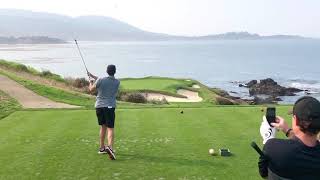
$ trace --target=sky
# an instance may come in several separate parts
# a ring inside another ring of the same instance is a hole
[[[47,12],[61,14],[76,17],[76,16],[91,15],[108,16],[125,22],[147,31],[178,35],[196,36],[201,35],[216,34],[235,31],[246,31],[252,33],[257,33],[263,35],[283,34],[292,35],[301,35],[311,37],[320,37],[320,0],[84,0],[0,0],[1,8],[9,8],[29,10],[40,12]]]

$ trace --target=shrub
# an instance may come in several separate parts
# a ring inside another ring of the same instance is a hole
[[[62,82],[65,82],[65,80],[59,75],[53,73],[48,70],[45,70],[39,73],[41,74],[38,74],[42,77],[46,77],[45,78],[51,79]]]
[[[16,65],[15,66],[16,70],[20,71],[29,72],[28,67],[22,64],[18,64]]]
[[[26,66],[26,65],[14,62],[7,61],[3,60],[0,60],[0,65],[13,70],[26,72],[31,73],[37,75],[39,72],[33,68],[31,67]]]
[[[67,84],[77,88],[87,88],[89,85],[89,81],[84,78],[73,78],[69,77],[64,79]]]
[[[79,88],[88,87],[89,85],[89,81],[84,78],[76,78],[74,81],[73,86]]]
[[[140,93],[127,93],[127,94],[123,96],[123,99],[121,96],[121,100],[122,99],[125,101],[135,103],[147,103],[147,100],[145,96],[144,96]]]
[[[116,99],[122,101],[126,101],[124,100],[126,95],[128,94],[120,89],[122,88],[120,88],[117,94]]]

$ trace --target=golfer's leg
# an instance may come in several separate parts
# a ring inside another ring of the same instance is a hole
[[[105,125],[101,125],[100,132],[100,148],[103,148],[105,146],[105,142],[104,144],[105,140],[106,133],[107,127]]]
[[[114,139],[114,128],[107,128],[108,134],[108,146],[112,148],[110,149],[113,149]]]

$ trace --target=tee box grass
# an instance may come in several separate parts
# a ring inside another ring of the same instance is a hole
[[[260,179],[257,167],[258,155],[250,146],[251,141],[261,142],[259,131],[262,114],[259,107],[243,107],[232,106],[228,107],[194,108],[185,108],[183,115],[180,108],[118,109],[115,130],[115,146],[117,157],[117,161],[110,161],[106,155],[98,155],[99,130],[94,110],[57,110],[35,111],[18,111],[0,121],[0,160],[1,164],[0,173],[0,179],[143,179],[256,179]],[[231,157],[209,156],[208,149],[212,147],[230,149],[232,153]],[[283,106],[278,108],[277,114],[288,118],[286,114],[289,107]]]

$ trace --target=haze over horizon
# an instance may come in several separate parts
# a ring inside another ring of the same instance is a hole
[[[91,15],[112,17],[147,31],[176,35],[196,36],[232,32],[246,31],[263,35],[285,34],[288,35],[300,35],[308,37],[320,37],[320,23],[314,23],[314,20],[320,18],[320,11],[317,10],[320,5],[320,1],[314,1],[308,0],[304,1],[294,0],[284,0],[280,1],[274,0],[261,0],[257,1],[243,0],[241,2],[229,0],[220,1],[214,0],[166,0],[158,1],[138,0],[134,1],[122,0],[111,0],[107,2],[97,0],[85,1],[87,2],[72,0],[65,1],[59,0],[54,1],[50,0],[37,1],[33,0],[23,2],[16,0],[2,2],[1,9],[18,9],[29,10],[37,12],[45,12],[71,16],[73,17]]]

